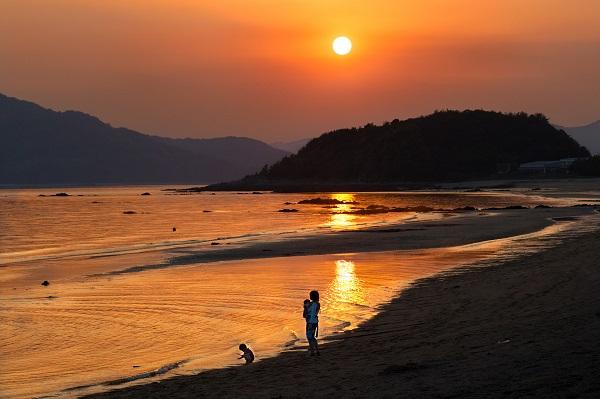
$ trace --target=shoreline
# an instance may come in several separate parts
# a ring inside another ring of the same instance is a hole
[[[185,188],[176,190],[168,190],[182,193],[223,192],[231,191],[250,192],[269,191],[275,193],[317,193],[340,192],[373,192],[384,191],[388,192],[430,190],[503,189],[512,188],[518,185],[544,184],[550,182],[574,180],[589,181],[598,178],[586,176],[567,176],[559,174],[542,176],[537,175],[487,176],[474,177],[470,179],[465,179],[438,181],[403,181],[376,183],[372,183],[345,181],[323,182],[316,181],[276,180],[269,180],[252,178],[226,182],[213,183],[202,186],[189,186]]]
[[[181,376],[92,395],[87,398],[156,398],[235,397],[247,391],[249,397],[284,398],[312,396],[323,397],[433,397],[560,397],[564,396],[595,397],[600,391],[600,383],[595,376],[600,372],[600,346],[595,333],[600,325],[600,301],[595,294],[600,284],[600,275],[596,260],[599,255],[600,231],[567,237],[555,247],[482,268],[469,267],[417,281],[382,308],[380,313],[354,330],[332,337],[324,347],[320,358],[310,358],[302,351],[288,351],[249,366],[210,370],[191,376]]]
[[[250,243],[237,247],[228,247],[224,245],[197,250],[188,250],[188,254],[171,256],[166,262],[141,265],[91,275],[88,277],[98,277],[125,274],[172,267],[215,262],[297,256],[316,255],[356,252],[375,252],[397,250],[410,250],[456,246],[532,233],[554,224],[555,219],[584,216],[595,213],[595,207],[565,207],[563,208],[547,208],[491,211],[485,212],[468,212],[437,220],[417,220],[364,229],[331,232],[305,237],[290,238],[279,241]],[[185,248],[178,251],[185,252]]]

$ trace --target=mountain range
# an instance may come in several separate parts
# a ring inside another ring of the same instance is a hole
[[[574,127],[567,127],[558,126],[556,127],[564,130],[582,145],[586,147],[592,154],[600,154],[600,120],[590,124],[582,126]]]
[[[511,165],[532,161],[589,156],[588,152],[564,131],[569,133],[595,154],[600,152],[600,121],[586,126],[567,128],[550,125],[544,115],[510,114],[479,110],[442,111],[423,117],[387,122],[379,126],[371,124],[358,128],[334,130],[317,138],[275,143],[271,146],[258,140],[242,137],[227,137],[207,139],[173,138],[146,135],[126,128],[116,128],[90,115],[75,111],[58,112],[32,103],[0,94],[0,185],[152,184],[202,184],[223,181],[236,181],[246,187],[260,185],[267,188],[275,182],[358,182],[365,183],[458,180],[493,176],[500,164]]]
[[[66,185],[89,184],[144,184],[173,183],[200,184],[241,178],[281,159],[289,153],[257,140],[243,137],[228,137],[208,139],[178,139],[147,135],[125,128],[115,128],[93,116],[77,111],[58,112],[32,103],[0,94],[0,185]]]

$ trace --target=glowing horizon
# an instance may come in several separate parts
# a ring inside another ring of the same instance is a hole
[[[79,1],[5,0],[0,20],[5,35],[0,35],[0,92],[58,109],[75,109],[93,114],[114,125],[160,135],[202,137],[241,135],[272,141],[310,137],[332,129],[425,114],[443,108],[482,108],[503,111],[541,112],[560,125],[582,125],[599,119],[600,63],[600,3],[592,0],[576,0],[566,4],[558,0],[505,1],[500,4],[465,0],[449,2],[375,0],[366,5],[359,2],[327,1],[279,2],[272,0],[210,2],[186,0]],[[354,44],[350,56],[340,56],[331,51],[332,40],[343,32]]]

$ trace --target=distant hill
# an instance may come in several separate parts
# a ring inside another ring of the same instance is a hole
[[[515,165],[531,161],[590,156],[589,152],[564,132],[553,127],[543,115],[509,114],[478,110],[461,111],[441,111],[427,116],[401,121],[397,119],[378,126],[371,124],[358,128],[336,130],[325,134],[311,141],[295,155],[291,155],[255,175],[247,177],[240,182],[210,187],[217,189],[258,186],[266,188],[295,184],[344,182],[353,183],[371,183],[442,181],[494,177],[500,165]]]
[[[592,154],[600,154],[600,120],[595,122],[588,125],[576,127],[562,127],[558,126],[556,127],[562,129],[565,131],[575,139],[582,145],[586,147]]]
[[[146,135],[124,128],[115,128],[90,115],[74,111],[58,112],[43,108],[33,103],[5,96],[0,94],[0,184],[40,184],[49,185],[72,184],[133,184],[156,183],[208,183],[239,178],[260,169],[266,164],[272,164],[288,154],[257,140],[239,137],[230,137],[210,139],[174,139]]]
[[[236,137],[231,136],[227,137],[204,139],[155,137],[166,144],[186,151],[190,151],[197,155],[208,159],[215,158],[227,162],[235,167],[234,173],[239,176],[241,171],[246,171],[241,176],[258,171],[267,164],[272,164],[280,160],[291,153],[271,146],[261,141],[255,139],[244,137]]]
[[[271,143],[271,147],[272,146],[276,148],[281,149],[290,153],[296,153],[309,142],[313,138],[305,138],[301,139],[287,142],[281,142],[283,141]]]

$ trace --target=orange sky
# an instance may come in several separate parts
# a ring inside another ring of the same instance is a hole
[[[226,135],[245,135],[269,141],[314,136],[327,130],[418,115],[445,108],[479,108],[546,113],[554,123],[575,125],[600,119],[600,1],[596,0],[411,0],[218,0],[0,0],[0,92],[29,100],[57,109],[76,109],[91,113],[114,125],[129,127],[143,132],[173,136],[211,137]],[[340,57],[331,52],[331,39],[340,34],[349,36],[355,45],[350,56]]]

